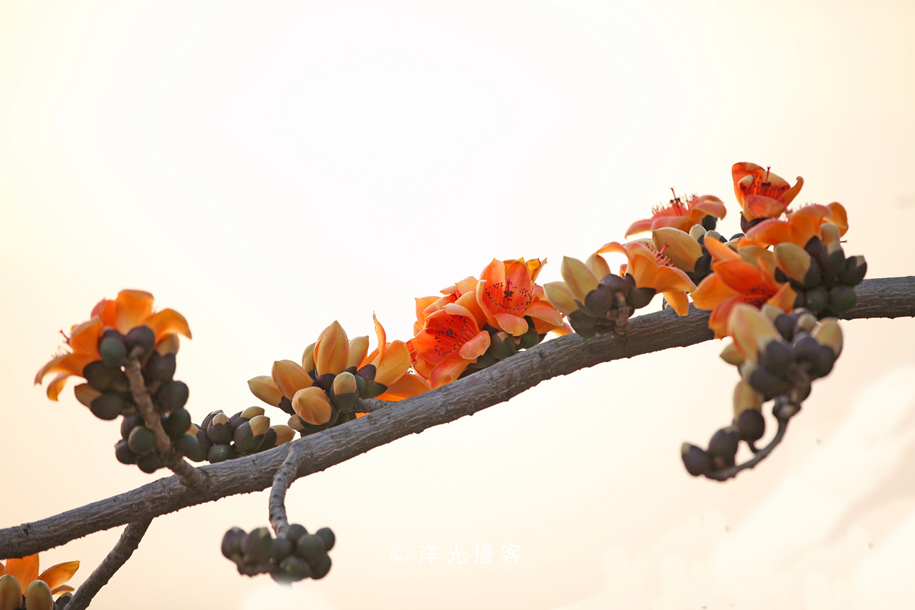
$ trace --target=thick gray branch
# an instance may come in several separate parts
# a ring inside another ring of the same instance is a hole
[[[708,313],[692,309],[688,316],[680,319],[670,310],[633,318],[626,338],[604,335],[585,340],[577,335],[561,337],[543,343],[480,372],[434,391],[390,405],[364,417],[293,442],[293,446],[307,442],[312,459],[298,466],[297,477],[302,477],[325,469],[397,439],[463,417],[508,400],[545,380],[605,362],[702,342],[713,338],[707,327]],[[187,507],[237,494],[259,491],[271,486],[275,475],[291,449],[284,446],[266,452],[203,467],[208,484],[202,493],[190,492],[174,477],[159,480],[128,492],[38,521],[0,530],[0,558],[19,557],[60,545],[79,537],[142,519],[148,519]],[[868,280],[859,286],[859,303],[845,318],[890,318],[915,316],[915,277]]]

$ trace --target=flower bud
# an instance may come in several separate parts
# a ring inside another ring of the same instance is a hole
[[[272,377],[268,376],[258,376],[247,381],[250,391],[259,399],[269,405],[278,407],[283,397],[283,393],[279,389],[274,383]]]
[[[273,539],[269,530],[267,527],[260,527],[247,534],[243,539],[241,545],[244,558],[246,563],[254,565],[268,562],[271,556]]]
[[[156,452],[152,451],[144,455],[137,458],[137,467],[143,472],[147,474],[152,474],[158,469],[164,466],[161,456]]]
[[[305,422],[298,415],[294,415],[289,418],[287,423],[290,428],[291,429],[296,432],[302,432],[305,428]]]
[[[296,431],[288,425],[279,424],[272,427],[275,432],[276,436],[275,446],[279,446],[287,443],[293,440]],[[297,415],[295,419],[298,419]]]
[[[713,461],[718,466],[729,467],[734,465],[736,453],[739,445],[740,436],[737,430],[733,425],[716,431],[709,442],[708,453],[712,455]]]
[[[333,400],[333,404],[340,409],[347,410],[351,409],[356,403],[358,399],[358,389],[355,377],[352,373],[344,371],[335,377],[332,384]]]
[[[834,278],[841,274],[845,269],[846,261],[845,255],[839,242],[836,242],[828,247],[829,253],[823,265],[823,273],[826,278]]]
[[[143,368],[143,376],[147,383],[157,381],[164,383],[172,380],[176,371],[176,356],[172,353],[162,355],[158,351],[154,351],[150,355]]]
[[[21,607],[22,594],[20,585],[17,579],[10,574],[5,574],[0,577],[0,610],[17,610]]]
[[[272,379],[275,385],[285,397],[292,397],[298,390],[312,386],[312,379],[303,367],[290,360],[280,360],[274,362],[272,369]]]
[[[228,444],[213,444],[209,449],[207,453],[207,461],[213,464],[235,458],[235,450]]]
[[[323,331],[315,344],[314,355],[317,374],[321,375],[329,373],[335,375],[340,373],[346,369],[349,358],[349,341],[345,332],[339,322],[335,321]]]
[[[311,576],[311,568],[305,560],[293,555],[282,560],[279,564],[279,578],[283,581],[289,581],[294,582],[302,580]]]
[[[867,268],[867,264],[864,256],[857,255],[852,257],[847,258],[844,270],[839,276],[839,281],[844,284],[850,286],[854,286],[860,283],[866,274]]]
[[[303,352],[302,361],[302,367],[306,372],[310,373],[316,370],[315,359],[314,353],[316,344],[314,343],[308,345]]]
[[[767,343],[774,340],[779,340],[780,336],[773,323],[767,316],[751,305],[737,304],[732,309],[728,319],[728,334],[732,336],[737,349],[743,354],[746,359],[753,362],[757,360],[759,352],[764,349]]]
[[[109,329],[104,332],[108,336],[103,336],[99,343],[99,353],[104,364],[110,367],[120,367],[127,355],[127,349],[124,338],[119,332],[113,329]]]
[[[369,342],[369,336],[358,336],[349,341],[349,346],[348,351],[349,355],[346,364],[346,368],[357,367],[368,354]]]
[[[805,310],[795,311],[798,315],[796,319],[794,334],[801,332],[810,333],[817,323],[817,318],[809,311]]]
[[[321,425],[328,422],[331,418],[332,412],[331,402],[324,391],[317,387],[310,387],[297,391],[292,400],[292,405],[295,412],[300,417],[306,422],[313,425]]]
[[[611,307],[616,306],[616,293],[604,284],[599,283],[597,287],[586,295],[584,302],[585,307],[588,313],[593,317],[598,318],[602,318],[606,316]]]
[[[742,379],[736,384],[733,395],[733,407],[734,417],[736,418],[745,410],[760,410],[763,401],[762,396],[756,391],[755,391],[749,383]]]
[[[698,242],[699,238],[706,235],[707,231],[702,225],[697,224],[690,227],[689,235]]]
[[[154,449],[155,445],[155,437],[153,432],[144,426],[136,426],[130,433],[128,439],[128,446],[132,452],[139,456],[145,455]]]
[[[242,529],[238,527],[233,527],[224,534],[221,545],[221,551],[226,558],[235,561],[240,561],[242,553],[242,543],[247,533]]]
[[[327,575],[331,567],[332,562],[329,556],[325,554],[313,565],[310,566],[312,573],[311,575],[313,579],[317,580],[322,578]]]
[[[149,327],[144,325],[135,327],[128,332],[124,339],[126,346],[128,356],[132,356],[136,354],[140,361],[144,361],[150,353],[155,348],[155,332]]]
[[[631,289],[626,302],[633,310],[647,306],[654,297],[657,291],[653,288],[645,287],[636,287]],[[631,275],[627,274],[627,278],[632,277]]]
[[[549,282],[543,285],[547,301],[563,314],[568,315],[579,308],[567,285],[563,282],[555,281],[557,282]]]
[[[745,359],[744,357],[733,342],[725,346],[725,347],[720,354],[721,359],[727,363],[735,366],[739,366],[744,363]]]
[[[330,551],[334,547],[335,541],[335,536],[332,530],[327,527],[322,527],[316,531],[314,535],[319,539],[320,539],[326,551]]]
[[[819,344],[831,348],[837,358],[841,354],[843,343],[843,337],[841,328],[837,318],[826,318],[817,323],[811,332],[811,335]]]
[[[688,472],[693,476],[698,476],[710,473],[713,468],[711,456],[704,450],[694,445],[688,443],[684,443],[681,447],[681,457]]]
[[[841,237],[839,228],[834,223],[823,223],[820,227],[820,234],[821,234],[823,243],[829,247],[833,244],[839,243]]]
[[[227,444],[232,442],[232,435],[230,419],[225,414],[220,412],[215,415],[208,424],[206,429],[208,438],[213,445]]]
[[[173,380],[163,384],[156,395],[156,400],[165,412],[174,411],[183,407],[187,403],[189,396],[189,388],[185,382],[177,380]]]
[[[734,425],[738,432],[741,440],[752,443],[762,438],[765,432],[765,419],[762,414],[758,409],[746,409],[739,413],[735,420]]]
[[[569,291],[574,298],[583,303],[587,294],[596,288],[599,282],[598,278],[588,266],[580,260],[569,257],[564,257],[560,268],[561,274]],[[562,310],[554,304],[557,309]]]
[[[295,542],[285,537],[277,537],[272,541],[271,558],[274,563],[279,564],[287,557],[291,556],[295,548]]]
[[[820,281],[820,266],[804,249],[790,242],[785,242],[777,245],[774,250],[774,255],[777,266],[790,278],[803,287],[812,287],[818,285]]]
[[[177,451],[182,455],[195,462],[201,462],[205,460],[207,455],[207,450],[202,447],[198,441],[196,436],[188,433],[181,436],[174,441],[174,445]]]
[[[806,308],[815,313],[818,313],[826,309],[829,304],[829,297],[824,287],[820,286],[817,286],[810,289],[805,292],[805,300]]]
[[[322,540],[314,535],[307,534],[300,537],[297,542],[296,547],[295,554],[304,559],[311,565],[315,565],[320,560],[322,556],[328,556]]]
[[[87,407],[91,407],[91,402],[96,398],[102,394],[100,392],[87,383],[83,383],[74,387],[74,392],[75,396],[80,403]]]
[[[118,394],[114,392],[104,392],[94,399],[90,404],[90,411],[97,417],[103,420],[114,420],[120,415],[126,406],[124,399]]]
[[[855,290],[852,286],[840,285],[832,288],[828,294],[828,305],[831,310],[837,314],[841,314],[849,310],[855,306],[857,302],[857,294]]]
[[[171,412],[168,416],[164,425],[165,432],[169,435],[170,438],[175,439],[187,433],[192,424],[190,414],[184,407]]]
[[[54,600],[50,588],[47,583],[42,580],[33,580],[29,585],[26,594],[26,601],[25,606],[26,610],[54,610]]]
[[[512,356],[516,353],[516,344],[513,337],[512,337],[502,330],[492,335],[491,340],[490,353],[499,360]]]
[[[123,464],[128,465],[137,463],[138,456],[130,449],[128,442],[129,441],[121,439],[115,445],[115,456],[118,461]]]

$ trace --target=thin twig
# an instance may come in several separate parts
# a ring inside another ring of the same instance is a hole
[[[297,477],[297,473],[305,457],[309,455],[308,449],[309,447],[307,439],[303,439],[299,442],[287,444],[288,452],[286,457],[274,476],[268,503],[269,519],[272,527],[277,537],[282,536],[285,532],[289,525],[288,519],[285,507],[285,497],[288,489]]]
[[[205,487],[205,480],[200,471],[192,466],[173,450],[171,440],[165,432],[146,387],[140,363],[132,354],[124,368],[129,381],[132,395],[147,428],[153,432],[157,451],[165,458],[167,467],[173,471],[187,488],[200,491]]]
[[[574,334],[544,342],[473,375],[437,389],[387,406],[366,416],[293,442],[291,446],[309,442],[311,459],[299,466],[296,476],[301,477],[318,472],[400,438],[452,421],[506,401],[548,379],[606,362],[704,342],[713,337],[707,326],[709,314],[691,308],[689,315],[680,319],[670,310],[631,318],[628,336],[604,335],[585,340]],[[289,448],[282,447],[200,468],[207,477],[207,487],[200,493],[191,492],[174,477],[160,479],[128,492],[37,521],[0,530],[0,558],[19,557],[39,552],[89,534],[141,519],[150,518],[232,495],[260,491],[272,485],[274,475],[288,455]],[[890,318],[915,316],[915,277],[867,280],[858,287],[859,303],[843,317],[850,318]]]
[[[146,519],[128,524],[114,547],[102,562],[83,583],[76,591],[64,610],[81,610],[87,607],[98,592],[127,561],[136,549],[151,523],[151,519]]]

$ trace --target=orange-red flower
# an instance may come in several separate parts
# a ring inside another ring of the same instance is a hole
[[[177,333],[191,338],[191,333],[186,320],[181,314],[171,309],[153,312],[153,294],[137,290],[122,290],[115,300],[102,299],[92,310],[90,320],[72,327],[67,343],[72,351],[55,357],[41,368],[36,375],[35,383],[40,384],[45,376],[51,373],[59,373],[46,389],[49,399],[56,401],[69,376],[81,376],[86,365],[101,358],[98,346],[101,335],[107,328],[113,328],[126,335],[131,329],[145,325],[154,331],[157,351],[163,353],[176,352],[178,348]]]
[[[463,296],[467,294],[474,294],[474,299],[467,298],[462,301],[462,305],[470,309],[480,324],[485,323],[485,316],[476,301],[476,287],[478,280],[472,275],[440,291],[443,296],[439,297],[433,296],[415,298],[417,320],[414,324],[413,333],[415,337],[423,328],[425,319],[434,312],[442,309],[445,305],[456,302]]]
[[[419,373],[428,380],[432,388],[436,388],[456,380],[477,358],[485,353],[490,345],[490,336],[488,332],[480,329],[481,322],[465,304],[476,303],[476,293],[466,293],[455,302],[446,304],[440,309],[433,312],[424,318],[422,328],[408,344],[414,359],[414,366]]]
[[[660,252],[656,252],[649,242],[634,241],[626,244],[611,242],[600,248],[596,254],[615,252],[623,254],[627,257],[628,264],[620,266],[620,275],[630,274],[634,278],[636,287],[643,288],[651,288],[661,293],[679,315],[686,315],[688,310],[688,300],[686,294],[696,288],[685,272],[675,266]],[[596,275],[603,275],[604,268]],[[593,259],[589,259],[589,263],[594,264]]]
[[[667,205],[662,204],[653,208],[651,217],[634,222],[627,230],[624,237],[650,230],[656,230],[663,227],[671,227],[687,232],[696,224],[702,224],[707,215],[719,219],[726,217],[726,209],[724,203],[718,198],[712,195],[694,196],[688,197],[685,203],[676,195]]]
[[[51,590],[52,594],[64,593],[75,590],[72,586],[65,585],[79,568],[80,561],[71,561],[55,565],[39,574],[39,562],[38,553],[21,558],[14,558],[8,559],[5,566],[0,560],[0,576],[7,574],[13,576],[18,582],[24,596],[30,584],[36,580],[44,581]]]
[[[388,389],[376,398],[383,400],[397,401],[423,393],[430,389],[429,385],[423,378],[411,371],[412,359],[410,351],[405,342],[399,340],[391,341],[386,341],[386,333],[383,327],[373,314],[378,347],[362,359],[358,369],[370,364],[376,367],[374,381],[383,385]]]
[[[829,223],[836,225],[839,235],[844,235],[848,228],[847,213],[841,204],[835,202],[826,206],[817,204],[805,206],[788,213],[787,221],[774,218],[764,220],[747,231],[747,238],[768,246],[774,246],[783,243],[792,243],[803,248],[811,238],[815,236],[823,239],[821,228],[824,224]]]
[[[735,194],[741,206],[744,219],[748,222],[758,218],[773,218],[782,214],[800,191],[804,183],[803,178],[798,177],[796,183],[793,187],[786,181],[769,170],[753,163],[743,162],[732,165],[732,173]]]
[[[739,303],[745,303],[760,308],[765,304],[771,304],[787,312],[791,311],[797,296],[788,283],[778,283],[774,277],[774,266],[769,260],[772,254],[754,246],[747,248],[749,261],[745,260],[728,246],[714,239],[707,239],[703,242],[713,258],[712,268],[714,272],[705,278],[691,294],[694,303],[699,309],[712,310],[708,327],[715,332],[717,339],[726,336],[728,320],[732,308]]]
[[[487,323],[497,330],[502,330],[515,337],[519,337],[527,332],[529,327],[525,317],[530,316],[539,335],[563,327],[562,315],[546,300],[542,287],[534,283],[545,261],[534,259],[527,261],[523,259],[500,261],[495,259],[483,270],[480,280],[476,285],[476,298]]]

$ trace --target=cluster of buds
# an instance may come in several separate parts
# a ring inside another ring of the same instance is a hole
[[[16,578],[9,574],[0,576],[0,610],[62,610],[69,602],[72,596],[71,594],[62,595],[55,601],[48,584],[41,580],[33,580],[23,595],[20,585]]]
[[[701,225],[694,225],[690,230],[688,234],[698,247],[692,259],[692,264],[690,268],[680,264],[676,261],[680,267],[684,269],[691,280],[697,285],[706,277],[712,273],[712,267],[713,257],[709,250],[705,244],[705,239],[715,239],[722,244],[737,239],[744,234],[739,234],[732,237],[731,240],[726,240],[721,234],[714,230],[707,230]],[[662,235],[660,231],[652,235],[654,241]],[[686,243],[690,243],[686,240],[680,240]]]
[[[656,294],[655,289],[648,287],[638,287],[634,277],[628,273],[622,276],[607,272],[600,279],[590,265],[570,257],[564,257],[561,268],[563,282],[551,282],[544,285],[547,298],[554,307],[566,315],[573,330],[584,338],[590,338],[597,334],[620,333],[633,310],[646,306]]]
[[[179,440],[182,450],[187,449],[185,455],[194,461],[200,462],[205,460],[214,463],[268,450],[291,441],[295,435],[293,429],[285,425],[270,425],[270,421],[262,407],[252,406],[229,417],[221,410],[214,411],[206,416],[200,426],[193,426],[194,434],[185,434]]]
[[[290,524],[282,534],[274,538],[269,528],[261,527],[246,533],[243,529],[235,527],[227,531],[222,542],[222,552],[225,557],[235,562],[240,574],[251,576],[258,574],[269,573],[277,582],[290,582],[299,581],[307,578],[320,579],[327,575],[331,567],[331,560],[328,553],[334,546],[335,536],[330,528],[321,528],[311,535],[301,524]]]
[[[789,283],[797,293],[796,307],[804,307],[820,317],[838,316],[852,308],[858,302],[855,288],[863,279],[868,268],[864,257],[859,255],[846,258],[839,239],[839,231],[835,225],[826,222],[821,229],[826,243],[815,235],[809,239],[803,248],[791,242],[779,243],[773,250],[778,267],[775,272],[775,280]]]
[[[481,330],[486,331],[490,337],[490,344],[486,351],[473,362],[468,365],[461,377],[463,377],[493,365],[500,361],[512,356],[522,350],[536,346],[546,337],[546,333],[538,333],[533,318],[525,315],[524,320],[528,323],[528,330],[516,338],[504,331],[493,327],[488,324],[484,324]]]
[[[772,414],[783,424],[800,411],[801,404],[810,394],[812,381],[829,375],[842,349],[842,334],[837,320],[833,318],[818,320],[810,310],[798,309],[788,315],[775,307],[766,305],[762,310],[742,304],[734,307],[729,319],[729,332],[734,340],[722,353],[723,360],[740,368],[741,379],[736,385],[733,398],[734,416],[732,424],[715,432],[705,449],[686,443],[681,448],[682,459],[689,473],[695,476],[704,475],[709,476],[734,466],[740,441],[745,442],[753,453],[759,453],[754,443],[764,436],[766,425],[761,410],[765,401],[774,400]]]

